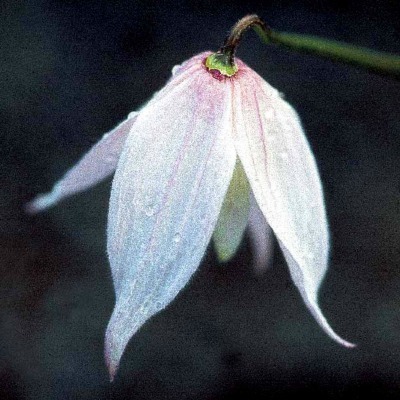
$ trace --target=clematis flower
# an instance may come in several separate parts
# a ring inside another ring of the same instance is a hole
[[[116,297],[116,304],[106,331],[105,353],[110,375],[113,379],[127,343],[146,321],[167,306],[186,285],[198,267],[217,226],[214,239],[221,257],[230,258],[235,251],[246,226],[250,227],[251,237],[259,250],[255,257],[263,264],[268,250],[268,229],[272,230],[286,259],[292,278],[309,310],[326,333],[339,343],[347,347],[354,346],[334,333],[317,304],[317,293],[327,268],[329,239],[322,189],[317,167],[297,114],[273,87],[239,59],[226,60],[223,53],[204,52],[173,68],[170,80],[142,109],[129,115],[127,119],[106,135],[55,185],[51,192],[37,197],[27,206],[31,212],[42,211],[69,196],[93,186],[115,171],[109,205],[107,246]],[[222,232],[231,238],[221,239]]]

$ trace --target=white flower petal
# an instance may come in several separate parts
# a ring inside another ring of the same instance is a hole
[[[114,375],[125,347],[132,336],[149,318],[169,304],[186,284],[199,265],[210,239],[235,166],[236,154],[228,131],[231,127],[230,94],[229,87],[212,78],[198,62],[198,68],[191,72],[191,76],[175,87],[174,78],[169,82],[165,91],[166,95],[148,103],[141,111],[127,140],[114,178],[110,202],[108,236],[108,249],[116,295],[116,304],[106,332],[105,353],[111,379]]]
[[[40,194],[25,206],[25,210],[29,213],[34,214],[53,206],[65,198],[71,196],[87,189],[95,185],[109,176],[115,171],[119,158],[121,152],[127,136],[132,126],[136,119],[138,112],[131,112],[126,119],[110,132],[105,134],[101,140],[73,167],[66,173],[62,179],[57,182],[49,193]],[[185,81],[190,75],[192,70],[196,70],[196,64],[192,61],[198,61],[205,57],[209,54],[207,52],[199,54],[176,68],[179,72],[174,79],[174,87]],[[167,85],[155,94],[151,100],[153,102],[165,95],[172,89],[172,85]]]
[[[249,69],[242,71],[242,78],[232,82],[234,105],[234,136],[237,151],[247,175],[257,202],[278,239],[284,251],[292,277],[309,309],[326,333],[344,346],[353,346],[337,336],[328,325],[317,304],[317,293],[327,268],[329,243],[328,230],[322,190],[316,164],[297,115],[293,108],[280,97],[279,93],[254,72]]]
[[[128,134],[137,116],[136,111],[129,114],[128,118],[111,131],[103,136],[101,140],[90,149],[88,153],[55,184],[51,192],[39,195],[33,200],[26,205],[26,211],[30,213],[36,213],[53,206],[61,200],[65,198],[85,190],[95,185],[106,178],[114,172],[118,162],[119,157]]]
[[[271,266],[273,257],[273,233],[271,228],[268,224],[264,215],[260,209],[254,197],[254,195],[251,191],[250,200],[250,209],[248,221],[248,230],[251,246],[253,250],[253,266],[256,273],[261,274]]]
[[[287,262],[291,273],[292,278],[298,288],[303,299],[311,313],[323,329],[329,336],[342,345],[350,348],[355,347],[355,345],[343,339],[333,331],[320,309],[317,303],[317,298],[311,293],[310,295],[310,282],[306,282],[306,274],[303,273],[303,269],[299,266],[298,262],[293,258],[291,253],[285,247],[282,242],[279,241],[280,246]]]

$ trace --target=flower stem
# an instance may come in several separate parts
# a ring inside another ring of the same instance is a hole
[[[263,36],[269,37],[271,32],[270,28],[256,15],[255,14],[251,15],[248,15],[239,20],[232,28],[223,45],[218,52],[226,56],[228,61],[233,67],[236,49],[239,44],[242,37],[245,31],[247,31],[251,26],[258,34],[262,33]]]
[[[282,46],[292,50],[304,53],[312,54],[335,61],[362,68],[375,73],[400,80],[400,56],[388,53],[375,51],[367,48],[360,47],[345,43],[315,36],[273,31],[256,15],[247,15],[236,23],[218,53],[224,56],[227,62],[232,66],[234,65],[234,58],[236,49],[244,32],[252,27],[264,43]]]

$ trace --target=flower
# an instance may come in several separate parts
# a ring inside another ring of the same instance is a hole
[[[285,257],[293,280],[310,312],[328,335],[344,346],[354,346],[338,336],[328,324],[317,303],[317,292],[327,268],[329,238],[322,189],[315,161],[296,113],[277,91],[240,60],[236,60],[236,70],[228,74],[214,62],[211,52],[204,52],[173,68],[171,80],[141,109],[129,115],[127,119],[100,140],[54,187],[50,193],[39,196],[28,205],[30,212],[38,212],[73,194],[91,187],[115,171],[109,207],[108,228],[108,252],[116,295],[116,304],[106,331],[105,352],[111,380],[115,375],[120,359],[129,340],[148,319],[167,306],[187,283],[199,265],[214,231],[233,174],[242,174],[243,187],[249,184],[254,197],[250,225],[260,248],[266,249],[267,225],[273,230]],[[242,232],[247,224],[247,216],[238,218],[235,212],[226,212],[221,223],[236,224],[235,232]],[[254,222],[261,214],[265,230],[262,234]],[[227,251],[230,255],[234,250],[234,245]]]

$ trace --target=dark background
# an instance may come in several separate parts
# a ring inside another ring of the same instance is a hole
[[[0,1],[0,314],[0,399],[231,399],[296,398],[303,394],[310,398],[359,399],[371,394],[383,399],[397,397],[400,386],[400,143],[399,138],[400,82],[310,56],[262,45],[253,32],[246,35],[238,55],[281,92],[299,111],[318,162],[324,185],[332,236],[331,265],[321,292],[321,307],[337,333],[359,345],[355,350],[344,349],[327,337],[309,314],[292,283],[280,252],[276,251],[273,267],[260,276],[251,269],[252,257],[247,239],[232,262],[225,265],[218,264],[211,246],[197,274],[166,311],[152,319],[129,343],[114,385],[109,384],[103,357],[103,334],[113,307],[114,295],[106,254],[106,218],[110,181],[66,201],[46,213],[33,217],[24,214],[21,206],[39,192],[45,191],[101,136],[164,85],[173,66],[204,50],[218,48],[231,25],[247,13],[256,12],[277,30],[314,34],[400,54],[399,1],[163,1],[9,1]]]

